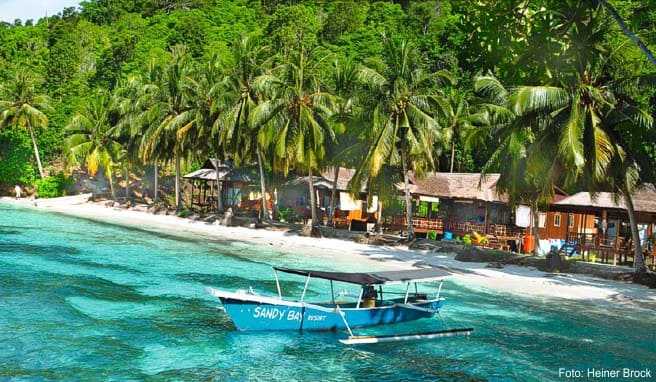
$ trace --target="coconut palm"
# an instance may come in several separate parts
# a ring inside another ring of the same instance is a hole
[[[312,225],[317,225],[316,196],[314,190],[313,174],[320,168],[325,157],[327,142],[333,140],[335,136],[332,124],[328,122],[335,111],[335,97],[321,87],[319,79],[319,61],[301,47],[297,52],[293,52],[287,62],[260,76],[255,81],[255,89],[268,97],[252,110],[250,117],[250,125],[263,127],[262,138],[264,145],[272,145],[274,156],[274,170],[279,170],[286,174],[291,167],[304,171],[308,176]]]
[[[646,129],[653,125],[653,119],[635,98],[634,94],[639,87],[640,79],[611,79],[602,70],[588,67],[582,73],[576,73],[569,82],[559,86],[520,86],[508,92],[494,77],[486,76],[476,78],[476,89],[499,102],[488,107],[504,123],[500,124],[502,141],[490,162],[505,163],[510,167],[502,169],[502,178],[509,182],[508,190],[519,195],[532,188],[520,181],[530,176],[541,185],[538,194],[546,198],[552,193],[555,183],[583,187],[593,192],[610,188],[619,193],[631,204],[632,181],[626,179],[627,170],[635,165],[626,161],[628,144],[623,144],[618,128],[622,123]],[[636,271],[645,270],[635,219],[630,217],[636,245],[635,255]],[[532,168],[521,169],[513,167],[513,161],[504,160],[503,155],[508,156],[516,151]],[[619,171],[610,171],[619,157],[624,163]]]
[[[114,189],[113,172],[116,165],[120,162],[120,158],[124,155],[124,150],[121,144],[117,126],[116,100],[106,92],[99,90],[65,128],[67,134],[66,143],[69,163],[75,164],[84,163],[89,173],[95,175],[101,169],[109,182],[112,198],[116,197]]]
[[[335,204],[337,197],[337,185],[339,177],[340,167],[346,167],[351,168],[357,166],[362,152],[366,150],[361,139],[364,123],[362,109],[357,99],[358,79],[358,66],[353,59],[333,60],[331,69],[327,76],[330,90],[336,97],[336,109],[330,121],[338,138],[327,145],[327,153],[324,165],[333,169],[333,178],[328,219],[328,224],[333,225],[335,211]]]
[[[47,127],[48,123],[48,118],[44,112],[50,109],[49,98],[45,95],[39,94],[37,90],[39,82],[38,78],[26,71],[18,71],[12,81],[6,85],[0,87],[0,128],[10,126],[14,126],[27,129],[32,140],[34,153],[38,168],[40,177],[44,178],[45,174],[43,168],[35,135],[34,129]]]
[[[257,162],[260,177],[261,201],[262,206],[261,211],[262,217],[266,219],[271,217],[266,201],[266,186],[263,159],[265,150],[263,137],[264,125],[255,125],[251,123],[250,117],[253,111],[262,99],[262,95],[256,89],[254,85],[256,78],[263,74],[269,60],[267,56],[269,51],[268,47],[262,45],[257,37],[244,34],[232,48],[226,75],[224,82],[225,87],[224,100],[227,108],[216,120],[214,126],[225,151],[231,155],[237,164],[255,161]]]
[[[193,120],[194,114],[190,110],[189,100],[185,95],[185,88],[191,68],[186,48],[182,45],[176,45],[171,50],[171,61],[163,68],[153,63],[150,67],[145,92],[148,96],[149,107],[141,118],[147,124],[142,151],[142,158],[146,161],[173,161],[175,165],[175,202],[177,210],[182,207],[181,188],[181,162],[185,153],[183,151],[183,142],[180,138],[179,132]]]
[[[417,52],[413,45],[407,42],[388,39],[385,42],[385,68],[381,71],[364,67],[360,69],[359,77],[364,86],[370,91],[365,102],[371,104],[366,106],[370,114],[369,150],[353,179],[355,183],[360,183],[371,177],[376,177],[385,165],[400,166],[403,174],[408,237],[414,237],[412,221],[412,205],[409,186],[410,170],[419,178],[426,172],[434,168],[433,145],[443,142],[439,122],[432,116],[435,108],[436,83],[449,77],[446,72],[430,73],[424,71]]]
[[[533,235],[539,242],[539,207],[547,203],[553,193],[554,180],[542,175],[548,174],[547,169],[537,168],[552,162],[550,158],[542,159],[541,152],[532,149],[536,138],[535,133],[529,124],[524,123],[512,110],[510,104],[510,93],[494,76],[477,76],[474,81],[474,89],[476,94],[481,97],[477,106],[478,110],[473,116],[477,121],[477,128],[469,128],[464,133],[466,145],[471,148],[477,147],[489,140],[494,140],[497,147],[481,170],[481,181],[492,171],[499,171],[500,177],[496,186],[497,191],[508,196],[510,206],[525,204],[531,206]],[[537,245],[533,251],[538,255],[539,249]]]
[[[464,93],[459,90],[453,90],[444,97],[437,97],[440,106],[438,115],[444,130],[445,137],[449,137],[451,142],[450,159],[450,172],[453,173],[455,164],[455,150],[457,142],[465,131],[473,128],[472,121],[472,116],[470,115],[469,104]]]

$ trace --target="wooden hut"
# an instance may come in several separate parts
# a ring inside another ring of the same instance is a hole
[[[493,235],[503,241],[518,238],[522,231],[513,224],[514,211],[507,205],[507,197],[496,192],[496,184],[499,178],[500,174],[489,174],[481,178],[481,173],[454,173],[432,172],[421,178],[410,175],[410,191],[415,204],[413,210],[413,225],[416,233],[424,233],[430,231],[434,231],[441,235],[445,230],[460,234],[475,232]],[[405,216],[401,215],[392,218],[391,227],[403,227],[405,223]],[[396,186],[403,193],[403,183]]]
[[[241,207],[242,201],[249,198],[250,191],[252,187],[252,180],[248,170],[242,169],[234,169],[230,162],[217,161],[216,159],[207,159],[201,168],[191,173],[185,175],[182,177],[190,183],[190,204],[192,208],[197,208],[208,211],[215,211],[218,206],[217,197],[220,193],[223,206],[226,208],[230,207],[237,208]],[[219,181],[217,184],[217,172]]]
[[[372,224],[376,223],[380,206],[376,196],[371,197],[370,204],[365,187],[356,195],[351,195],[348,188],[348,184],[353,176],[355,169],[340,168],[335,179],[335,168],[324,171],[319,175],[313,177],[314,189],[318,212],[321,214],[321,220],[326,221],[330,212],[333,184],[336,184],[335,211],[334,225],[338,228],[343,228],[360,231],[370,229]],[[309,219],[311,214],[309,206],[310,198],[308,187],[308,176],[294,178],[286,183],[278,194],[278,208],[293,208],[297,214],[305,219]]]

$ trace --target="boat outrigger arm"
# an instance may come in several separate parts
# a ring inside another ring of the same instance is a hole
[[[358,273],[330,272],[276,267],[274,271],[277,292],[277,296],[261,296],[252,291],[229,292],[208,288],[209,293],[220,299],[226,312],[230,317],[238,330],[346,330],[350,337],[339,341],[345,344],[363,344],[383,342],[417,340],[469,334],[474,330],[470,328],[381,336],[358,336],[353,334],[353,328],[391,324],[432,317],[438,314],[445,301],[440,295],[444,278],[448,277],[451,273],[439,268],[428,268],[413,270]],[[306,276],[305,283],[300,297],[297,301],[284,300],[277,272]],[[329,280],[332,298],[330,303],[309,303],[305,301],[306,294],[310,280],[315,278]],[[358,285],[362,288],[356,301],[349,303],[337,302],[333,285],[334,281]],[[439,282],[436,295],[430,296],[426,293],[419,293],[417,283]],[[405,292],[383,291],[383,286],[405,284]],[[414,283],[414,292],[410,287]]]

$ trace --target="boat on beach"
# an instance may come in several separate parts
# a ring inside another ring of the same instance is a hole
[[[329,331],[346,330],[349,334],[349,338],[340,342],[350,344],[425,339],[457,335],[469,335],[473,329],[454,329],[425,333],[402,334],[390,336],[355,336],[351,330],[358,328],[394,324],[432,317],[439,313],[446,300],[440,296],[443,280],[451,274],[443,269],[433,268],[412,270],[359,273],[332,272],[275,267],[274,272],[278,296],[266,296],[255,293],[254,290],[231,292],[208,288],[208,292],[220,300],[226,312],[239,331],[288,330]],[[305,276],[305,284],[299,300],[288,300],[283,298],[278,276],[278,272]],[[311,279],[330,280],[331,298],[330,302],[314,303],[305,301],[306,293]],[[355,301],[345,302],[337,302],[333,282],[340,282],[358,285],[362,288]],[[418,283],[439,283],[436,294],[419,293]],[[383,288],[392,285],[405,285],[405,292],[390,291]]]

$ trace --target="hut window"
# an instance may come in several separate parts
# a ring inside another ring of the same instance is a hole
[[[546,213],[539,213],[538,223],[538,227],[540,228],[544,228],[545,227],[546,219]]]
[[[554,226],[556,227],[560,227],[561,225],[561,215],[560,213],[556,213],[554,216]]]
[[[574,228],[575,223],[574,218],[574,214],[570,213],[569,216],[568,227],[570,228]]]

